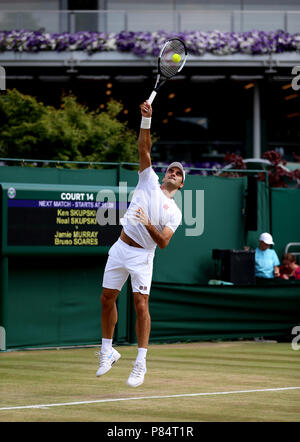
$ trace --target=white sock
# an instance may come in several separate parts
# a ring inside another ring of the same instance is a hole
[[[138,355],[136,359],[136,362],[140,362],[141,363],[146,364],[146,358],[147,352],[147,348],[138,348]]]
[[[102,338],[102,343],[101,350],[104,354],[105,353],[109,352],[112,348],[112,339],[108,339]]]

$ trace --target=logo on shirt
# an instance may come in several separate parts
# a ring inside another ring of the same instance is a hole
[[[169,209],[169,206],[166,204],[164,204],[163,207],[165,210]]]
[[[145,286],[139,286],[139,290],[141,290],[146,291],[147,289],[147,287]]]

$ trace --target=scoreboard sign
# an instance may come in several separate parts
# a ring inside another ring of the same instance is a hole
[[[1,210],[2,226],[2,252],[25,252],[29,248],[32,253],[44,251],[69,251],[73,252],[77,249],[81,252],[90,252],[92,248],[96,252],[105,246],[111,246],[119,237],[122,227],[119,222],[120,214],[120,208],[125,211],[128,205],[124,201],[122,207],[118,197],[118,188],[111,187],[108,189],[103,187],[35,184],[18,184],[5,183],[1,185],[2,191],[2,206]]]

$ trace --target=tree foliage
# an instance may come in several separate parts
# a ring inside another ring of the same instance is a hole
[[[74,95],[69,95],[62,97],[60,109],[49,106],[37,101],[34,97],[22,94],[15,89],[8,91],[6,95],[0,96],[0,156],[7,158],[42,159],[63,161],[116,162],[138,162],[137,134],[128,128],[126,123],[121,122],[118,117],[123,108],[122,104],[114,100],[108,101],[106,110],[91,111],[85,106],[78,103]]]

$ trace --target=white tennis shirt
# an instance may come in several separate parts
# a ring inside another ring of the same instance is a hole
[[[141,207],[150,220],[151,224],[160,232],[166,227],[169,227],[174,233],[181,222],[182,215],[180,210],[173,199],[167,197],[160,188],[159,178],[152,168],[148,167],[139,173],[139,180],[136,188],[133,194],[131,202],[124,216],[120,220],[126,234],[142,247],[151,251],[155,251],[156,245],[144,225],[133,218],[134,215],[138,208]]]

